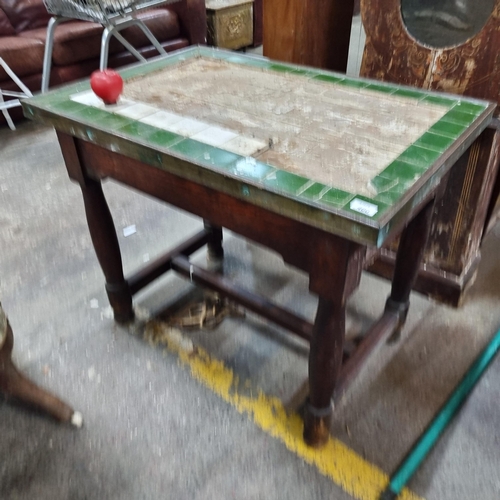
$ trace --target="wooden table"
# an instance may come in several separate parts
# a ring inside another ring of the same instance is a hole
[[[310,341],[309,372],[310,393],[305,413],[305,441],[318,446],[327,440],[333,398],[341,396],[376,345],[399,332],[409,308],[409,297],[428,232],[434,196],[440,184],[462,153],[488,125],[495,106],[486,102],[443,95],[274,62],[266,59],[195,46],[161,59],[122,70],[125,81],[124,96],[117,106],[104,106],[84,81],[23,102],[26,116],[55,126],[70,177],[81,185],[91,238],[106,279],[106,289],[118,323],[133,320],[132,295],[171,268],[196,283],[209,287]],[[206,222],[201,232],[125,280],[119,247],[112,219],[100,183],[108,177],[201,217]],[[206,243],[210,257],[222,257],[222,226],[280,253],[285,262],[309,273],[309,290],[320,298],[314,324],[191,263],[188,256]],[[383,314],[348,360],[343,362],[346,301],[358,285],[363,268],[377,257],[381,246],[397,236],[401,237],[392,289]]]

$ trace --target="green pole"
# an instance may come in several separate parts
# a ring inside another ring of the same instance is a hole
[[[381,496],[379,500],[393,500],[397,497],[423,461],[463,403],[493,359],[500,348],[500,329],[487,346],[475,360],[449,398],[407,455],[390,479],[389,485]]]

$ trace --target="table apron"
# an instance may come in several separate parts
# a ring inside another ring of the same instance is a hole
[[[337,287],[343,286],[343,301],[358,287],[367,247],[330,233],[211,188],[105,149],[86,141],[75,140],[77,154],[72,154],[67,135],[62,137],[61,145],[70,177],[83,185],[90,179],[98,180],[108,177],[207,220],[214,225],[223,227],[279,253],[287,263],[308,273],[310,278],[309,288],[314,293],[326,298],[338,295]]]

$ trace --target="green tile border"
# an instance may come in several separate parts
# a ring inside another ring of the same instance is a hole
[[[330,83],[338,83],[342,81],[343,79],[344,78],[333,75],[323,74],[319,74],[311,77],[312,80],[320,81]]]
[[[392,95],[393,96],[408,98],[417,100],[417,101],[424,98],[427,94],[424,90],[420,90],[416,88],[408,87],[403,88],[399,86]]]
[[[363,89],[367,87],[369,83],[362,81],[356,80],[348,78],[344,78],[337,82],[338,85],[354,88],[359,89]]]
[[[466,112],[465,113],[459,110],[458,107],[454,107],[447,112],[441,119],[441,121],[451,123],[468,127],[474,119],[476,117]]]
[[[403,184],[398,177],[394,176],[387,176],[385,177],[380,174],[370,180],[370,184],[376,191],[376,195],[383,193],[387,191],[396,189],[398,186],[402,191],[403,187]]]
[[[470,114],[475,117],[479,116],[485,110],[485,106],[475,103],[469,102],[465,102],[461,100],[455,105],[454,109],[459,111],[463,113]]]
[[[337,208],[341,208],[345,206],[348,202],[356,196],[356,195],[349,192],[344,191],[340,189],[330,188],[320,199],[319,201],[324,204],[331,205]]]
[[[461,125],[446,121],[441,119],[432,126],[428,131],[441,136],[445,137],[456,138],[460,136],[463,132],[467,130],[468,126],[463,124]]]
[[[370,90],[376,92],[381,92],[392,95],[393,94],[397,91],[397,88],[396,88],[392,85],[387,84],[385,85],[377,83],[377,84],[373,83],[369,83],[365,88],[365,90]]]
[[[414,142],[414,145],[442,153],[447,149],[455,142],[456,138],[445,137],[431,132],[425,132],[418,140]]]
[[[276,171],[264,178],[262,184],[265,186],[278,192],[291,194],[297,196],[298,194],[305,185],[310,182],[310,179],[301,176],[287,171],[277,169]]]
[[[401,161],[422,168],[422,173],[430,167],[434,162],[438,160],[442,153],[442,152],[435,151],[412,144],[397,158],[397,161]]]
[[[397,159],[390,163],[377,177],[385,178],[391,181],[396,181],[400,184],[406,185],[411,182],[412,183],[420,177],[424,173],[426,169],[419,166]]]
[[[228,173],[238,176],[244,179],[256,181],[261,181],[266,177],[277,170],[276,168],[268,164],[258,161],[251,157],[243,157],[227,167]]]
[[[90,89],[88,79],[32,98],[33,104],[82,122],[84,135],[92,140],[92,132],[86,129],[85,125],[106,131],[115,131],[127,139],[135,140],[147,146],[159,147],[174,155],[232,176],[257,187],[265,187],[274,192],[298,198],[318,206],[324,206],[349,213],[357,219],[364,217],[374,221],[401,199],[408,190],[465,131],[470,124],[489,107],[487,103],[465,101],[463,96],[436,95],[430,91],[370,80],[359,80],[332,72],[272,61],[264,57],[242,55],[234,52],[205,47],[188,47],[168,56],[155,59],[119,70],[125,80],[131,79],[155,72],[184,60],[202,56],[286,74],[302,75],[308,79],[405,98],[449,108],[445,115],[370,182],[374,192],[373,196],[365,196],[340,190],[278,168],[273,165],[244,157],[100,108],[96,108],[68,100],[70,95]],[[351,208],[353,200],[376,206],[376,212],[372,215]],[[32,111],[29,104],[24,109]]]
[[[444,97],[432,95],[426,95],[421,101],[426,103],[438,105],[443,106],[450,108],[457,104],[458,99],[453,99],[448,97]]]
[[[324,193],[330,189],[332,189],[327,186],[318,182],[316,182],[310,186],[301,193],[299,197],[314,201],[319,201]]]

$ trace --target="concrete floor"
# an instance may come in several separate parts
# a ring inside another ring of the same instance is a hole
[[[295,499],[347,499],[352,498],[339,487],[190,376],[174,357],[140,339],[140,325],[135,329],[118,328],[111,319],[100,270],[88,234],[79,188],[69,181],[53,130],[25,121],[16,132],[0,128],[0,297],[16,337],[14,360],[25,373],[70,402],[84,414],[84,427],[78,431],[0,399],[0,499]],[[440,306],[414,293],[408,321],[400,343],[381,348],[336,410],[332,434],[364,458],[390,474],[477,355],[500,326],[500,261],[498,257],[500,229],[498,225],[484,243],[480,273],[463,306],[457,310]],[[495,361],[460,413],[409,485],[415,493],[430,500],[498,499],[500,495],[500,360]],[[286,402],[307,376],[307,346],[289,338],[279,329],[249,314],[245,319],[226,319],[215,331],[190,332],[186,334],[241,376]],[[104,186],[117,228],[126,271],[130,271],[202,227],[199,220],[108,181]],[[225,272],[240,283],[312,318],[317,300],[308,294],[306,276],[283,265],[279,257],[228,232],[225,236]],[[348,328],[358,332],[379,315],[389,290],[387,282],[366,274],[349,304]],[[137,307],[152,311],[190,288],[185,281],[170,274],[137,296]],[[135,223],[138,232],[125,238],[122,229]],[[204,262],[204,253],[200,250],[195,259]]]

